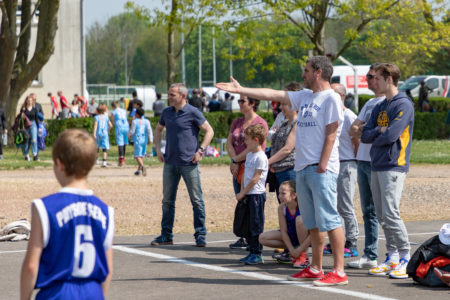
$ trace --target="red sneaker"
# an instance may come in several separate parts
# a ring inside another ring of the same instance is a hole
[[[301,271],[293,275],[288,276],[287,279],[291,281],[302,281],[315,280],[320,279],[324,277],[324,275],[323,271],[321,271],[317,273],[313,273],[310,269],[311,268],[309,265],[308,267]]]
[[[348,280],[346,274],[342,276],[339,275],[336,270],[333,269],[331,272],[327,273],[324,277],[319,280],[314,281],[313,284],[316,286],[327,286],[342,285],[346,285],[348,284]]]

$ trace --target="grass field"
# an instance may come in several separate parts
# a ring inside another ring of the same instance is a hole
[[[412,163],[441,164],[450,164],[450,140],[436,140],[432,141],[418,140],[413,141],[410,162]],[[44,151],[39,152],[41,162],[25,162],[24,158],[20,149],[18,150],[12,147],[4,148],[4,155],[5,159],[0,161],[0,170],[11,170],[23,168],[28,169],[43,167],[52,167],[51,148],[50,146]],[[220,165],[229,164],[230,160],[228,156],[227,156],[217,158],[211,157],[203,157],[202,164],[212,165],[215,164]],[[113,146],[108,152],[108,162],[115,165],[118,159],[118,152],[117,147]],[[133,149],[130,145],[127,150],[127,165],[137,165],[132,156]],[[150,157],[145,159],[145,165],[155,165],[160,164],[156,157]]]

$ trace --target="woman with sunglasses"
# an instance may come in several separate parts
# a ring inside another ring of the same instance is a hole
[[[245,116],[239,117],[233,121],[227,140],[226,149],[231,159],[230,170],[233,177],[233,185],[235,194],[239,194],[241,187],[240,180],[242,175],[246,156],[249,151],[246,148],[244,130],[251,125],[261,124],[268,133],[268,127],[267,122],[256,113],[260,102],[259,100],[246,97],[241,97],[238,101],[241,113]],[[242,237],[234,243],[229,245],[231,249],[246,249],[248,243]],[[266,149],[266,143],[264,142],[261,149]]]

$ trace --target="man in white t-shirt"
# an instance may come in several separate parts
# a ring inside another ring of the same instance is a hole
[[[351,268],[371,268],[376,267],[378,255],[378,223],[370,185],[371,179],[371,161],[370,154],[371,144],[367,144],[360,142],[356,158],[358,162],[357,171],[357,178],[364,224],[365,244],[363,256],[359,259],[348,263],[347,266]],[[357,118],[353,123],[350,129],[350,135],[360,140],[362,129],[366,123],[370,118],[373,108],[385,99],[385,95],[379,93],[374,77],[375,73],[375,68],[380,63],[375,63],[371,65],[366,78],[368,84],[368,88],[375,93],[375,98],[370,99],[363,107]]]
[[[342,104],[338,95],[331,89],[330,80],[333,70],[332,64],[326,56],[315,56],[308,59],[303,74],[304,86],[309,89],[296,92],[277,91],[272,89],[243,87],[231,76],[231,83],[218,83],[215,87],[231,92],[268,101],[275,101],[292,105],[292,109],[299,110],[297,123],[296,144],[296,160],[295,167],[297,179],[297,192],[299,196],[299,208],[305,225],[310,231],[312,243],[312,264],[300,272],[288,277],[289,280],[301,281],[306,280],[315,280],[314,285],[319,286],[342,285],[348,284],[347,276],[344,272],[344,247],[345,239],[336,203],[337,199],[336,188],[339,166],[338,139],[343,120],[343,113]],[[325,276],[322,269],[322,252],[325,241],[327,231],[333,249],[334,269]]]
[[[337,184],[337,208],[340,215],[343,220],[345,229],[345,238],[344,257],[353,257],[358,256],[357,245],[357,240],[359,232],[358,228],[358,224],[354,208],[353,200],[356,186],[357,174],[357,169],[356,154],[358,150],[359,143],[359,139],[349,136],[350,127],[357,117],[351,110],[346,108],[344,104],[346,94],[346,88],[341,84],[336,83],[331,85],[334,91],[339,94],[343,104],[344,116],[344,120],[341,133],[339,139],[339,152],[340,166]]]

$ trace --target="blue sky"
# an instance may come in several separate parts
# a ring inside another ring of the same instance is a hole
[[[84,11],[85,31],[96,22],[98,22],[103,25],[105,24],[110,17],[117,15],[125,11],[124,6],[127,0],[84,0]],[[142,5],[148,8],[161,7],[161,0],[134,0],[135,3]]]

